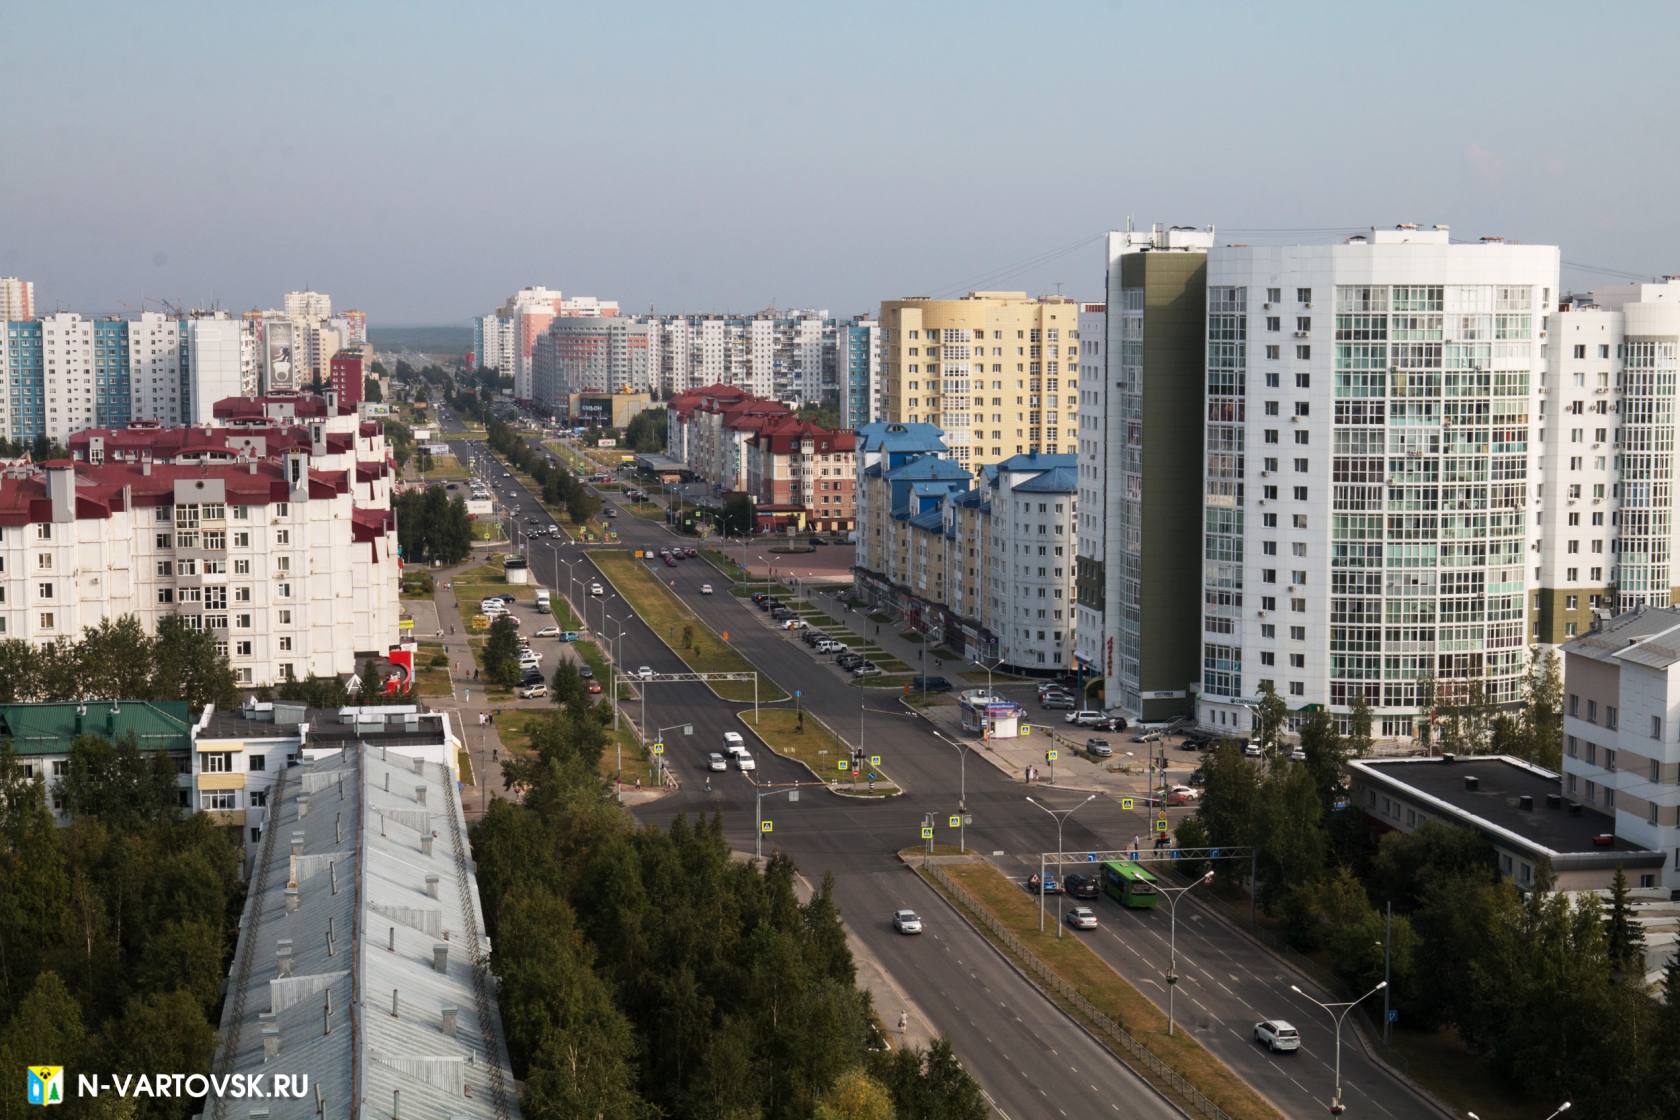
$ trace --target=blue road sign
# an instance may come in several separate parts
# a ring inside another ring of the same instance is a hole
[[[795,694],[795,698],[797,699],[802,697],[802,690],[796,688]]]
[[[1398,1009],[1394,1009],[1390,1008],[1387,1013],[1387,1022],[1394,1023],[1398,1021],[1399,1014]]]
[[[1174,860],[1181,858],[1181,851],[1175,848],[1176,849],[1171,849],[1170,858]]]
[[[1219,858],[1221,854],[1221,849],[1217,848],[1211,848],[1209,851],[1209,858]]]
[[[878,776],[876,772],[870,771],[868,775],[868,780],[873,781],[878,780]]]
[[[1093,852],[1087,853],[1086,860],[1088,862],[1096,862],[1096,854]]]

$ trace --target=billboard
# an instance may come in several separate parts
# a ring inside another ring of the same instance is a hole
[[[295,337],[294,325],[291,321],[270,319],[265,322],[264,391],[299,388],[297,345],[300,340]]]

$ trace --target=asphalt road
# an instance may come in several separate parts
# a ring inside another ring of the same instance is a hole
[[[654,568],[713,630],[729,631],[731,644],[850,743],[861,739],[905,795],[882,802],[861,802],[816,790],[804,791],[798,804],[768,797],[764,813],[775,820],[773,846],[789,852],[809,878],[833,873],[837,901],[863,940],[946,1035],[1002,1112],[1010,1116],[1154,1115],[1165,1106],[1022,979],[890,853],[916,843],[924,812],[943,823],[966,793],[970,844],[1018,877],[1037,867],[1038,852],[1057,848],[1053,820],[1026,800],[1029,789],[930,731],[927,724],[901,709],[892,691],[859,688],[788,632],[772,629],[750,602],[727,594],[727,580],[698,559]],[[1324,1110],[1332,1087],[1333,1040],[1327,1015],[1288,989],[1295,981],[1272,956],[1187,898],[1179,905],[1177,1019],[1291,1117]],[[756,839],[754,786],[743,773],[714,774],[707,793],[704,761],[727,730],[739,730],[738,705],[718,700],[703,684],[672,682],[647,685],[646,721],[651,730],[691,723],[693,738],[666,731],[667,756],[684,788],[637,814],[650,823],[665,823],[680,812],[721,810],[732,845],[748,849]],[[1081,937],[1164,1008],[1168,911],[1129,912],[1105,900],[1097,904],[1103,927]],[[1367,1058],[1348,1030],[1342,1040],[1342,1085],[1350,1112],[1409,1120],[1440,1115]],[[1120,848],[1148,830],[1143,817],[1099,797],[1066,821],[1062,851]],[[600,608],[624,624],[621,660],[663,673],[686,669],[606,586],[609,594],[589,604],[589,628],[601,627]],[[570,560],[580,581],[599,578],[584,548],[544,537],[529,544],[534,578],[564,593]],[[1304,1049],[1297,1055],[1271,1056],[1250,1041],[1254,1021],[1284,1016],[1300,1030]],[[676,543],[661,525],[622,511],[616,521],[623,549]],[[758,789],[810,779],[803,767],[756,749]],[[898,937],[887,922],[892,910],[908,904],[930,918],[930,932],[919,939]],[[1078,805],[1085,796],[1041,786],[1029,792],[1056,810]],[[517,533],[528,515],[551,524],[534,499],[522,494],[510,518]],[[709,581],[718,593],[702,597],[698,586]],[[1312,984],[1301,985],[1320,999],[1332,998]],[[640,696],[624,709],[638,716]]]

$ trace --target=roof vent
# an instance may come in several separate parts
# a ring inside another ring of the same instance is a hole
[[[1563,802],[1562,795],[1557,793],[1548,793],[1546,796],[1546,805],[1549,810],[1558,810],[1562,808]]]
[[[425,888],[427,896],[434,899],[439,898],[439,876],[436,874],[428,874],[425,878]]]
[[[441,1018],[440,1025],[443,1035],[453,1037],[456,1032],[458,1017],[458,1009],[453,1006],[443,1006],[441,1010]]]
[[[1569,815],[1579,817],[1582,813],[1582,807],[1580,803],[1571,801],[1568,805],[1568,811]]]
[[[1456,761],[1456,755],[1450,752],[1441,754],[1441,760],[1443,764],[1450,765]]]
[[[1525,794],[1518,797],[1518,809],[1525,811],[1532,811],[1534,807],[1534,798],[1530,795]]]
[[[1464,790],[1471,792],[1476,792],[1479,788],[1479,777],[1472,775],[1468,775],[1463,778]]]
[[[433,967],[435,971],[442,973],[447,971],[449,947],[446,943],[434,943],[433,950]]]

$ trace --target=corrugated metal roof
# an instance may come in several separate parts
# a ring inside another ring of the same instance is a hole
[[[45,703],[0,705],[0,736],[11,738],[14,751],[21,756],[47,754],[68,754],[72,742],[81,734],[96,734],[116,742],[132,734],[140,750],[191,750],[193,721],[189,704],[181,701],[92,700],[82,703]]]
[[[1680,611],[1673,608],[1641,608],[1607,619],[1594,629],[1562,645],[1563,652],[1605,661],[1623,661],[1651,668],[1665,668],[1680,660]]]
[[[455,781],[447,768],[376,747],[356,746],[286,769],[271,797],[268,828],[248,897],[221,1027],[217,1072],[308,1074],[310,1100],[217,1100],[211,1113],[215,1120],[241,1120],[255,1107],[266,1107],[272,1120],[314,1120],[318,1097],[325,1120],[390,1118],[400,1090],[400,1120],[518,1120],[517,1097],[501,1037],[481,910]],[[454,1030],[445,1029],[445,1009],[454,1009]]]

